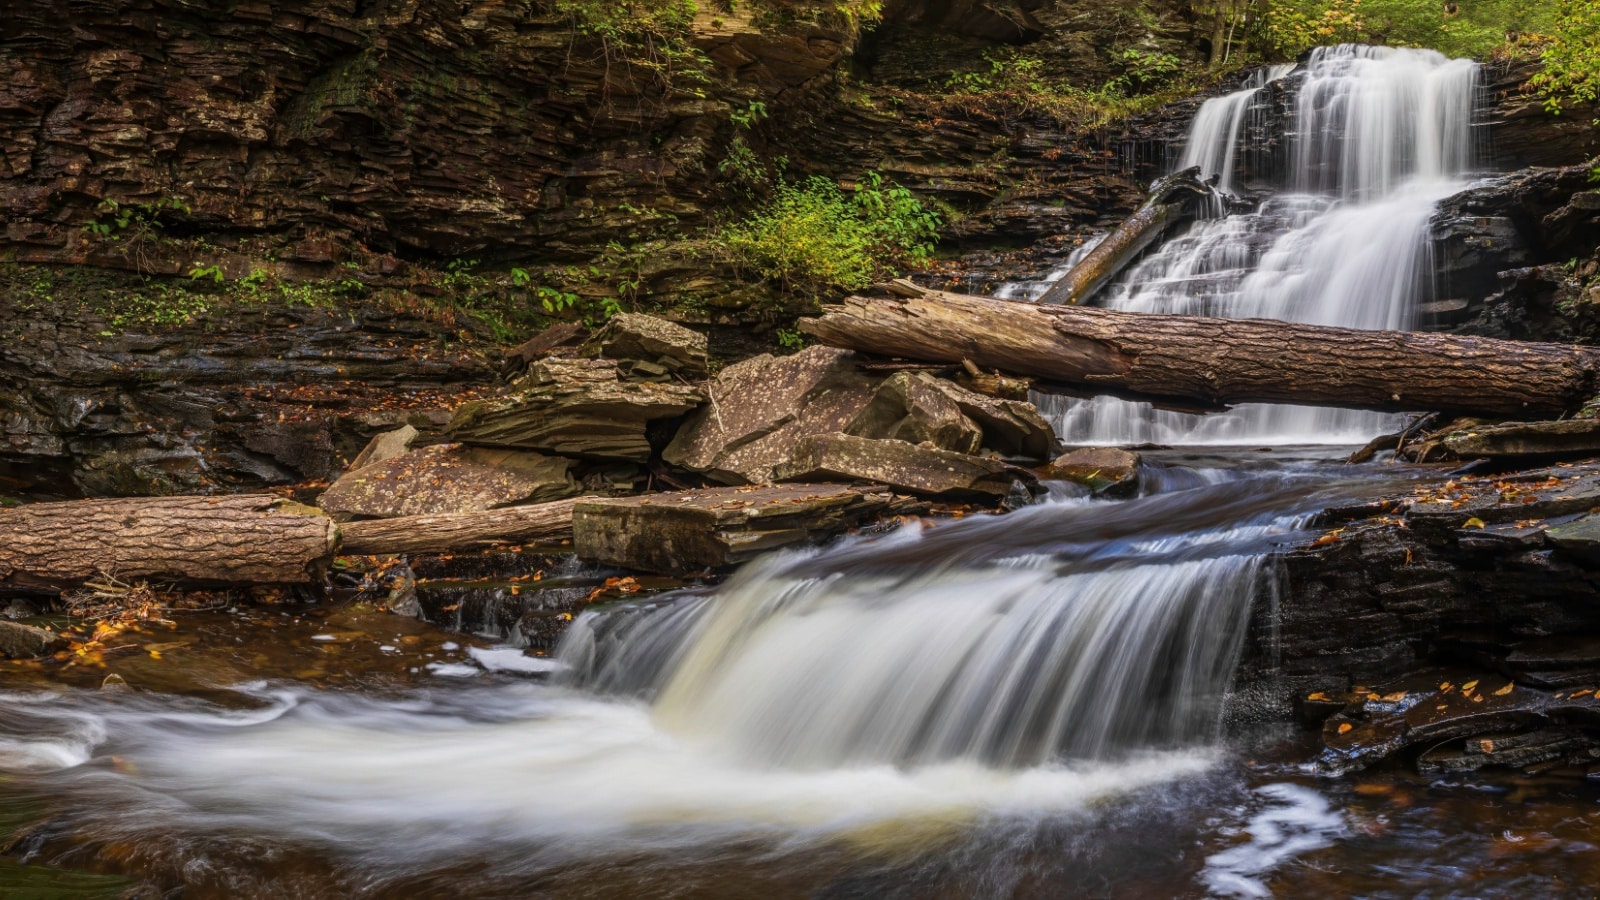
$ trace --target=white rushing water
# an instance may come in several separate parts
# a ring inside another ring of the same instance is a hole
[[[1029,822],[1091,816],[1096,804],[1208,769],[1217,761],[1220,714],[1257,588],[1264,552],[1328,497],[1315,496],[1328,477],[1294,468],[1254,477],[1243,492],[1238,473],[1176,471],[1151,480],[1174,490],[1124,502],[1064,501],[761,560],[715,592],[690,592],[584,613],[571,628],[554,665],[504,665],[500,650],[472,654],[497,671],[556,670],[557,682],[437,678],[436,687],[389,698],[263,684],[241,688],[259,704],[245,712],[158,694],[0,695],[0,771],[51,794],[91,800],[81,829],[104,840],[136,842],[154,829],[183,843],[203,835],[243,835],[314,847],[385,870],[409,871],[488,854],[534,869],[601,854],[703,847],[709,842],[843,840],[861,849],[923,844],[985,820]]]
[[[1264,70],[1239,92],[1207,101],[1197,114],[1178,167],[1199,166],[1225,190],[1238,191],[1240,159],[1252,134],[1261,131],[1261,89],[1279,80],[1292,93],[1286,185],[1264,199],[1256,212],[1201,220],[1129,269],[1102,299],[1105,306],[1121,310],[1276,319],[1322,325],[1370,329],[1407,329],[1433,287],[1429,223],[1437,202],[1464,187],[1474,162],[1471,122],[1478,89],[1478,66],[1426,50],[1344,46],[1315,50],[1302,69],[1286,75],[1281,69]],[[1224,414],[1201,416],[1154,410],[1148,405],[1105,398],[1077,400],[1042,395],[1035,398],[1069,443],[1085,444],[1361,443],[1394,427],[1398,417],[1366,412],[1249,404]]]

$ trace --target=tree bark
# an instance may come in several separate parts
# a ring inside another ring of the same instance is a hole
[[[1157,181],[1144,205],[1097,245],[1061,279],[1049,288],[1038,302],[1045,305],[1077,304],[1093,296],[1150,245],[1176,226],[1194,218],[1202,198],[1215,192],[1200,180],[1200,168],[1192,167]]]
[[[333,556],[339,533],[334,523],[318,511],[266,495],[91,500],[33,504],[0,511],[0,587],[62,589],[100,577],[114,577],[127,583],[136,580],[196,583],[280,584],[318,581]]]
[[[538,504],[467,513],[410,516],[350,522],[341,527],[342,542],[340,552],[361,555],[458,550],[498,543],[523,543],[571,538],[573,505],[594,497],[584,497]]]
[[[1133,313],[1071,306],[1053,307],[930,291],[916,298],[848,298],[816,318],[801,320],[801,329],[826,344],[870,354],[946,363],[971,362],[980,366],[1082,390],[1160,402],[1199,402],[1219,408],[1246,402],[1290,403],[1388,411],[1431,410],[1453,414],[1518,417],[1553,416],[1574,410],[1595,395],[1600,349],[1438,334],[1341,329],[1273,321]]]

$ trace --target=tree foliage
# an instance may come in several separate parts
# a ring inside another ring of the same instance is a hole
[[[1257,40],[1267,55],[1288,60],[1313,46],[1352,42],[1433,48],[1451,56],[1486,57],[1513,36],[1544,34],[1556,26],[1558,3],[1547,0],[1377,0],[1273,0],[1257,23]],[[1595,0],[1568,1],[1558,5],[1590,7],[1592,18]],[[1595,19],[1589,18],[1589,29],[1595,29]]]
[[[1532,83],[1545,99],[1547,109],[1558,114],[1565,103],[1574,101],[1592,103],[1600,101],[1600,0],[1561,0],[1550,34],[1550,40],[1541,53],[1544,69],[1532,78]]]

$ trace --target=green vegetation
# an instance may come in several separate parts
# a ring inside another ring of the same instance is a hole
[[[1130,47],[1116,55],[1123,71],[1098,88],[1086,89],[1070,84],[1065,77],[1047,73],[1045,60],[1020,49],[1009,47],[985,53],[984,66],[974,71],[953,73],[944,86],[951,94],[948,102],[968,112],[1002,113],[1011,111],[1048,117],[1068,126],[1097,127],[1160,106],[1196,85],[1182,78],[1183,62],[1171,54]]]
[[[940,220],[907,189],[870,172],[853,192],[848,194],[833,181],[819,177],[779,185],[770,198],[745,218],[721,227],[714,241],[731,255],[737,265],[792,290],[818,292],[830,289],[856,290],[869,286],[874,280],[925,264],[930,259]]]
[[[1600,103],[1600,0],[1560,0],[1550,31],[1550,40],[1541,53],[1544,69],[1533,77],[1532,84],[1545,99],[1546,107],[1552,113],[1559,114],[1565,103],[1574,102]]]
[[[653,84],[663,91],[706,82],[711,63],[693,44],[691,27],[697,8],[696,0],[545,0],[550,12],[568,22],[575,36],[596,47],[596,58],[609,71],[615,66],[624,69],[630,79],[646,84]]]
[[[1275,0],[1255,23],[1254,41],[1270,58],[1291,59],[1314,46],[1351,42],[1434,48],[1450,56],[1486,57],[1509,40],[1525,34],[1545,34],[1555,25],[1555,3],[1520,0],[1466,0],[1458,3],[1439,0]],[[1585,0],[1574,5],[1594,6],[1592,0]],[[1587,28],[1594,29],[1592,17]]]

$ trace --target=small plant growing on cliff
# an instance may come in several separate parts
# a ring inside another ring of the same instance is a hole
[[[931,256],[940,221],[939,216],[925,207],[910,191],[869,172],[855,191],[847,195],[835,182],[819,177],[779,186],[772,197],[749,217],[721,228],[717,238],[738,264],[791,289],[862,289],[879,277],[925,264]]]
[[[1530,83],[1544,99],[1546,109],[1553,114],[1560,114],[1566,102],[1591,103],[1600,102],[1600,0],[1561,0],[1550,40],[1540,55],[1545,68],[1530,79]]]

